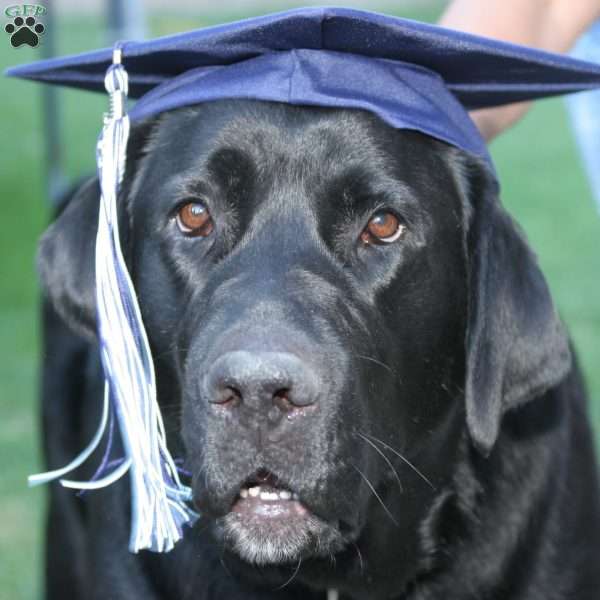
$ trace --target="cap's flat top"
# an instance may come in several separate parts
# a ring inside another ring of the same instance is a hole
[[[228,65],[270,53],[298,49],[329,50],[413,63],[437,72],[467,108],[498,105],[519,100],[592,88],[600,85],[600,67],[566,57],[497,41],[410,20],[357,10],[331,7],[299,9],[236,22],[142,42],[128,42],[123,45],[124,59],[130,78],[131,97],[139,97],[154,87],[191,69],[204,66]],[[104,49],[75,56],[41,61],[7,70],[9,75],[102,91],[104,73],[111,60],[112,49]]]

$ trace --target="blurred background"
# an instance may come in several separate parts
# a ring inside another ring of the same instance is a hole
[[[94,170],[94,147],[107,101],[102,95],[62,90],[49,94],[41,85],[2,78],[0,82],[0,128],[3,145],[0,166],[0,433],[0,599],[32,599],[40,597],[43,544],[44,490],[26,488],[26,476],[39,469],[38,406],[39,291],[34,266],[36,242],[51,216],[51,199],[69,182]],[[502,186],[504,203],[526,231],[545,272],[562,315],[571,330],[592,397],[591,414],[600,441],[600,219],[583,172],[562,100],[540,101],[523,121],[491,145]],[[116,37],[159,36],[292,7],[318,3],[305,0],[301,2],[234,0],[222,3],[199,0],[170,0],[167,7],[157,0],[133,0],[127,3],[116,0],[59,0],[47,5],[47,14],[39,18],[46,28],[38,48],[12,47],[3,26],[11,20],[4,12],[0,44],[1,68],[42,58],[50,53],[61,54],[78,52],[110,45]],[[434,23],[446,4],[440,0],[397,0],[393,2],[347,1],[342,3]]]

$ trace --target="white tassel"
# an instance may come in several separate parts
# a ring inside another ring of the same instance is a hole
[[[101,196],[96,246],[96,293],[99,342],[108,391],[117,415],[126,456],[122,464],[101,480],[89,482],[60,481],[64,486],[84,489],[95,489],[111,484],[128,471],[131,477],[132,511],[130,550],[149,549],[160,552],[169,551],[182,536],[182,526],[195,520],[198,515],[185,504],[191,499],[191,489],[181,483],[174,461],[167,447],[164,426],[156,396],[155,374],[149,345],[134,288],[123,257],[119,237],[117,195],[125,170],[126,149],[129,132],[129,119],[125,112],[128,83],[127,74],[121,62],[121,48],[115,48],[112,64],[106,73],[105,86],[111,99],[111,113],[105,116],[104,127],[97,146],[97,159]],[[91,444],[69,465],[63,469],[29,478],[32,484],[41,483],[61,476],[84,461],[97,445],[106,425],[106,407],[100,428]]]

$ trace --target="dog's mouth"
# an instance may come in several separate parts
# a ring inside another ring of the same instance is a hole
[[[298,518],[305,518],[309,512],[301,502],[298,494],[280,483],[277,477],[267,472],[261,472],[256,476],[249,479],[242,486],[237,497],[232,506],[231,512],[245,520],[286,520]]]
[[[229,511],[222,520],[226,542],[239,556],[248,562],[261,565],[291,563],[304,556],[322,554],[325,545],[329,549],[339,535],[337,529],[314,514],[302,500],[301,495],[291,489],[272,473],[262,471],[243,483]]]

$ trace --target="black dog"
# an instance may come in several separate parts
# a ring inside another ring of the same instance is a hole
[[[592,599],[600,594],[600,508],[596,465],[581,379],[540,270],[522,235],[498,202],[495,183],[482,165],[458,150],[417,133],[393,130],[368,113],[231,100],[168,113],[134,129],[121,196],[123,242],[153,349],[162,405],[174,456],[185,457],[201,518],[170,554],[128,553],[129,495],[127,480],[81,498],[53,484],[48,525],[47,595],[52,598],[168,599],[332,598],[381,599],[441,600]],[[95,343],[93,258],[99,191],[93,180],[81,188],[42,240],[39,263],[47,297],[44,395],[46,453],[51,469],[63,465],[85,445],[98,422],[102,383]],[[84,336],[70,334],[64,322]]]

